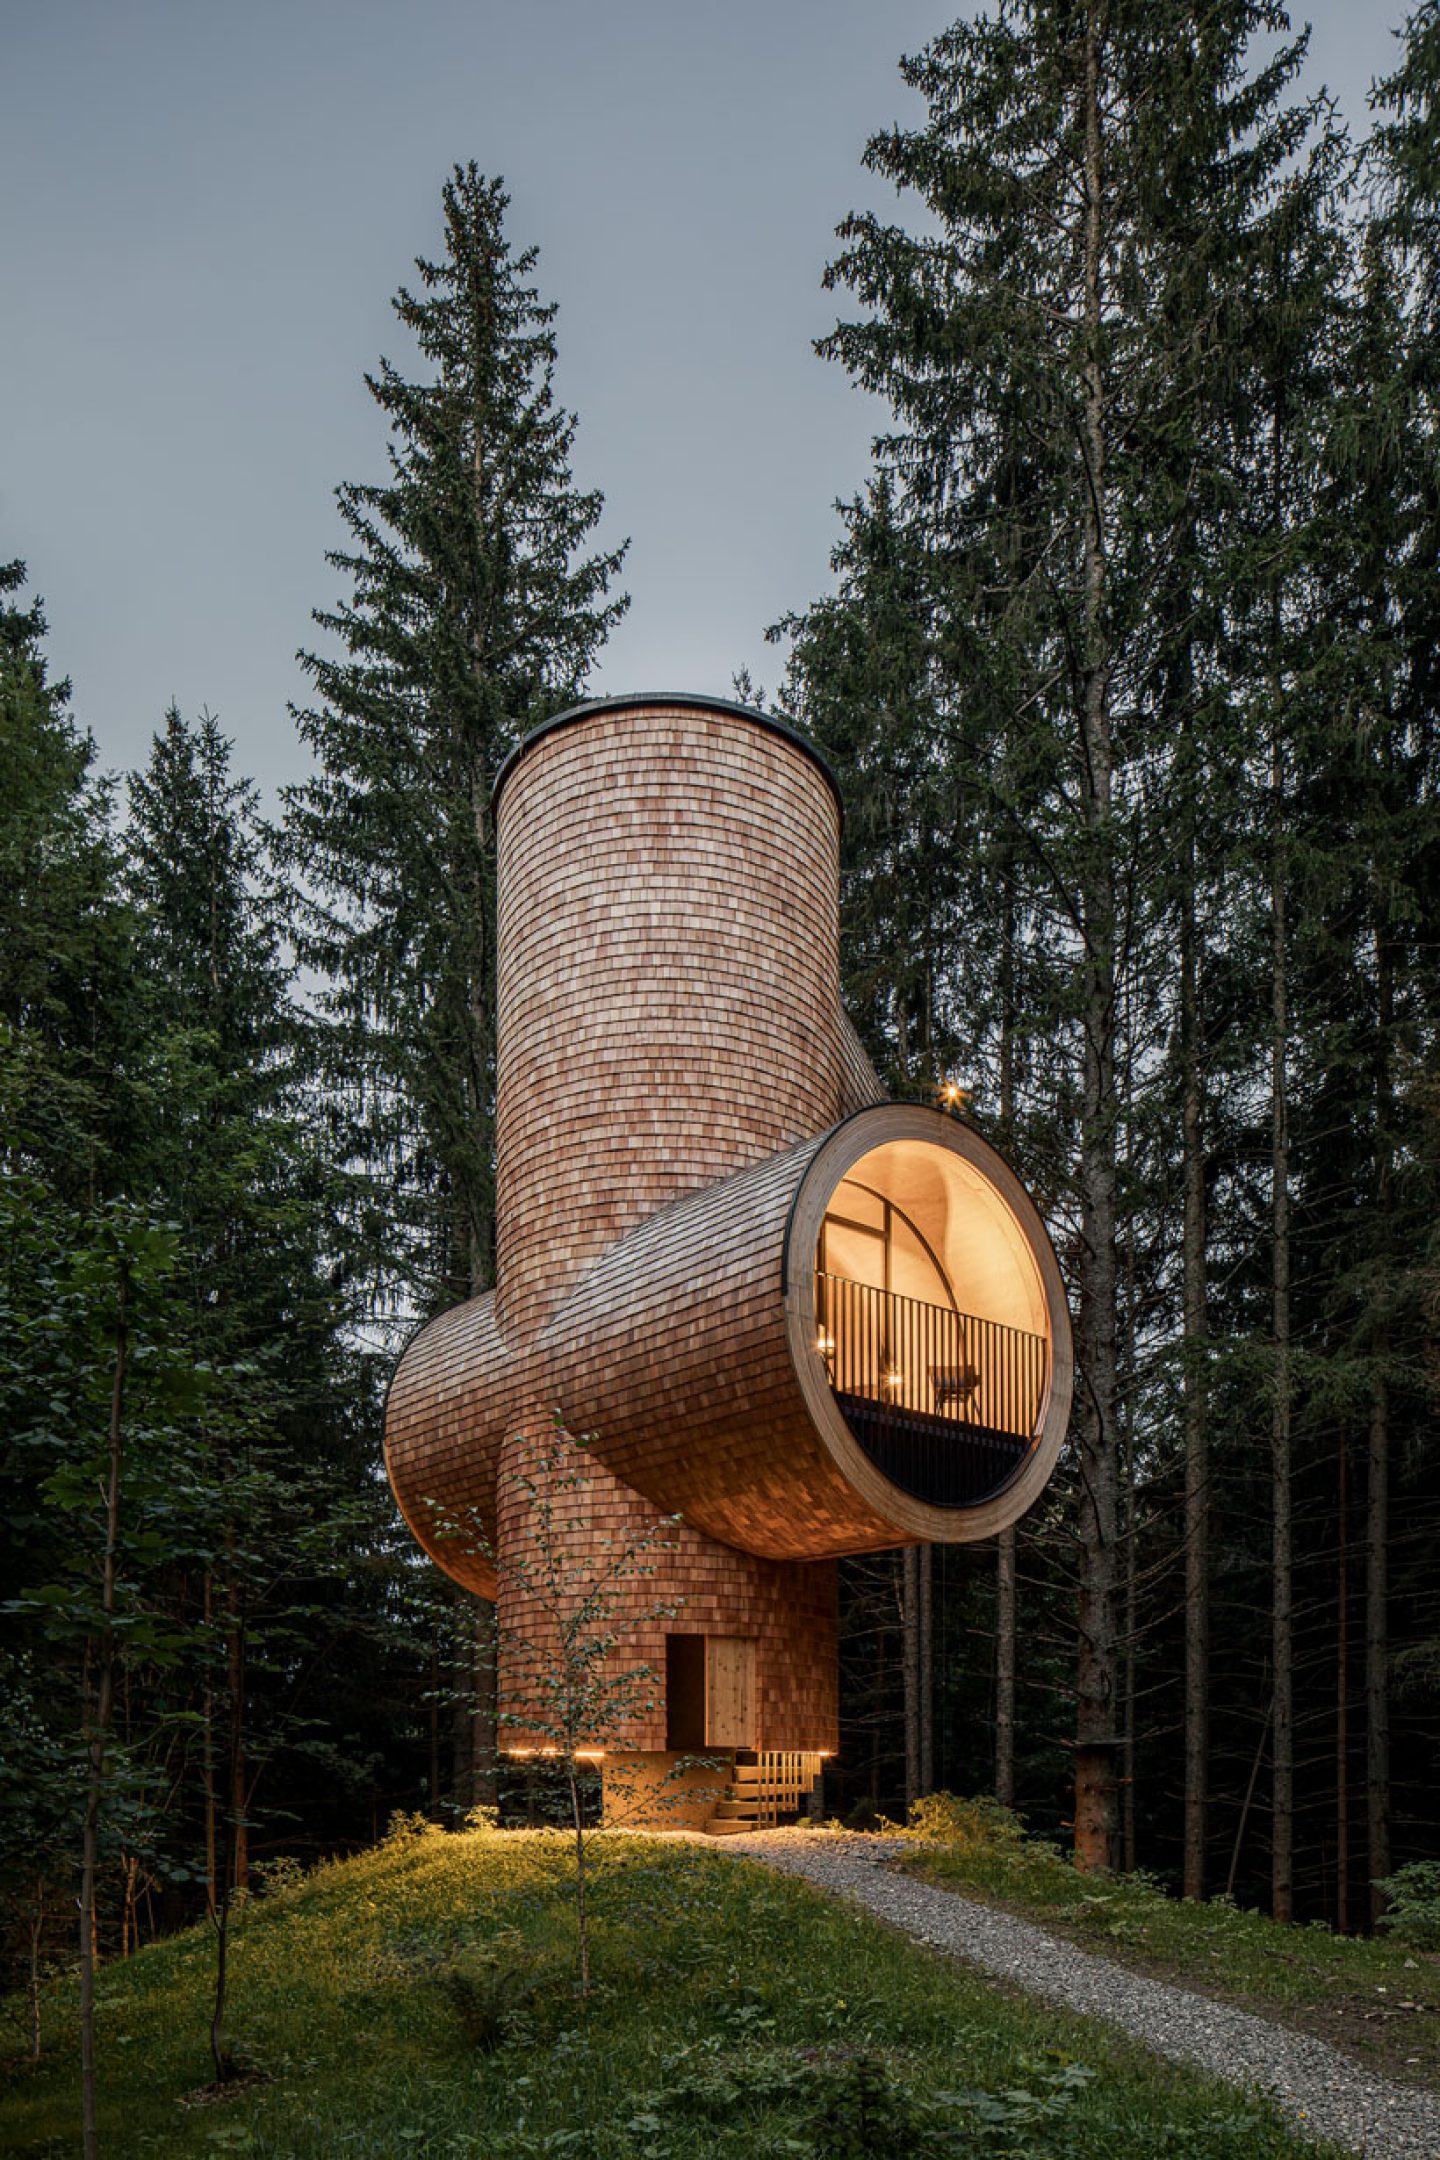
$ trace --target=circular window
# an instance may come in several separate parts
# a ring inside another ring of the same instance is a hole
[[[840,1127],[817,1158],[796,1203],[789,1254],[792,1344],[819,1426],[854,1482],[882,1487],[919,1505],[889,1509],[916,1533],[938,1539],[986,1535],[1023,1511],[1050,1473],[1069,1410],[1070,1324],[1053,1252],[1029,1197],[992,1148],[959,1122],[918,1106],[894,1105],[867,1110]]]

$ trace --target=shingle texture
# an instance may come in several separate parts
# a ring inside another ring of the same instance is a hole
[[[841,1075],[838,962],[838,813],[819,769],[789,741],[726,713],[606,709],[539,741],[510,776],[500,804],[497,1190],[499,1307],[505,1328],[529,1332],[600,1252],[657,1209],[830,1125],[840,1113]]]
[[[818,1444],[789,1370],[779,1272],[785,1211],[819,1133],[880,1090],[838,1002],[838,813],[829,785],[802,749],[732,713],[646,703],[601,710],[535,742],[509,774],[501,800],[496,1292],[441,1317],[414,1339],[394,1376],[386,1420],[390,1476],[415,1535],[460,1582],[495,1596],[493,1555],[533,1544],[517,1468],[550,1430],[553,1409],[598,1438],[587,1461],[589,1529],[570,1533],[577,1580],[658,1511],[686,1515],[662,1577],[635,1581],[630,1612],[683,1599],[674,1627],[757,1638],[761,1745],[785,1750],[835,1747],[834,1567],[804,1559],[854,1547],[856,1505]],[[502,1708],[523,1715],[535,1618],[513,1575],[499,1582]],[[625,1649],[664,1671],[664,1623],[651,1621]],[[663,1703],[625,1738],[645,1750],[665,1746]],[[867,1516],[859,1542],[895,1541]]]
[[[392,1379],[386,1410],[385,1455],[392,1488],[415,1538],[456,1580],[482,1597],[495,1598],[496,1572],[483,1545],[493,1547],[499,1442],[523,1403],[524,1365],[498,1333],[492,1293],[440,1314],[411,1340]]]
[[[554,1736],[515,1724],[547,1699],[543,1674],[556,1655],[559,1613],[568,1612],[632,1550],[637,1551],[636,1572],[621,1572],[614,1586],[614,1616],[623,1630],[616,1669],[648,1668],[655,1684],[641,1687],[638,1714],[606,1729],[606,1745],[651,1752],[668,1746],[664,1689],[667,1630],[755,1639],[759,1730],[765,1748],[833,1751],[837,1745],[836,1571],[833,1564],[776,1564],[724,1547],[683,1524],[668,1527],[659,1543],[644,1543],[657,1524],[656,1510],[592,1459],[552,1431],[508,1438],[502,1450],[498,1497],[500,1551],[536,1554],[556,1540],[536,1535],[536,1508],[548,1497],[552,1519],[564,1527],[566,1567],[556,1596],[539,1565],[502,1574],[498,1607],[501,1643],[500,1704],[504,1746],[543,1745]],[[537,1467],[544,1459],[559,1468],[560,1482]],[[682,1600],[681,1610],[669,1619],[659,1610]],[[566,1475],[581,1481],[568,1494]]]
[[[666,1627],[756,1640],[760,1749],[822,1752],[836,1746],[835,1555],[897,1544],[913,1533],[885,1514],[889,1487],[871,1475],[865,1498],[822,1440],[797,1374],[781,1276],[789,1215],[805,1173],[837,1122],[885,1095],[838,1001],[838,808],[824,773],[800,746],[733,709],[644,698],[583,713],[524,748],[506,775],[498,810],[497,1290],[433,1321],[409,1346],[391,1383],[386,1445],[392,1483],[417,1538],[456,1579],[500,1604],[502,1709],[513,1719],[533,1714],[547,1626],[513,1561],[538,1549],[526,1467],[561,1427],[588,1435],[586,1504],[566,1536],[576,1581],[586,1579],[657,1513],[684,1518],[655,1575],[628,1580],[619,1615],[626,1653],[664,1672]],[[666,1746],[663,1698],[620,1737],[643,1752]],[[656,1602],[682,1602],[672,1621],[636,1619]]]
[[[657,1505],[729,1544],[775,1559],[828,1557],[896,1545],[906,1537],[901,1526],[870,1508],[837,1469],[806,1408],[789,1348],[781,1274],[786,1222],[794,1194],[821,1142],[812,1138],[660,1210],[607,1250],[583,1277],[535,1346],[538,1388],[566,1417],[598,1430],[597,1451],[608,1467]]]

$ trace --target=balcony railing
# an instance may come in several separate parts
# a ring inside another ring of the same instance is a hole
[[[973,1505],[1004,1485],[1023,1460],[1036,1430],[1048,1375],[1048,1349],[1044,1337],[899,1295],[848,1278],[816,1272],[817,1343],[845,1420],[876,1467],[908,1493],[941,1505]]]

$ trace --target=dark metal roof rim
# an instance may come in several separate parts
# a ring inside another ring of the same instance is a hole
[[[506,757],[495,779],[491,796],[492,811],[498,809],[501,793],[513,769],[532,746],[559,729],[599,713],[629,709],[673,709],[715,712],[742,719],[790,742],[813,762],[830,788],[843,823],[844,803],[836,773],[814,743],[785,721],[756,708],[700,693],[642,692],[585,701],[560,712],[531,731]]]

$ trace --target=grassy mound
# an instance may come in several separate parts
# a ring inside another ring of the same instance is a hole
[[[1183,1902],[1144,1876],[1098,1879],[1081,1873],[1051,1845],[1025,1837],[1019,1820],[992,1802],[939,1795],[918,1804],[907,1867],[932,1883],[1003,1906],[1133,1968],[1227,2000],[1323,2038],[1377,2073],[1440,2090],[1440,1956],[1398,1936],[1367,1938],[1336,1936],[1325,1925],[1287,1926],[1218,1898],[1205,1903]]]
[[[254,2078],[222,2100],[204,2100],[213,1941],[201,1928],[102,1971],[98,2009],[103,2148],[107,2155],[245,2153],[297,2160],[465,2155],[477,2160],[659,2160],[659,2156],[928,2160],[958,2154],[1086,2160],[1256,2160],[1303,2151],[1261,2104],[1127,2047],[1113,2032],[1014,1998],[796,1882],[689,1843],[612,1836],[596,1842],[593,1898],[596,1990],[586,2004],[575,1995],[574,1912],[564,1840],[536,1834],[434,1834],[398,1839],[358,1859],[331,1866],[245,1909],[233,1942],[233,2037]],[[0,2108],[0,2150],[32,2160],[78,2149],[74,1984],[64,1983],[46,2001],[51,2053],[37,2068],[25,2067],[22,2007],[10,2003],[0,2040],[11,2072]]]

